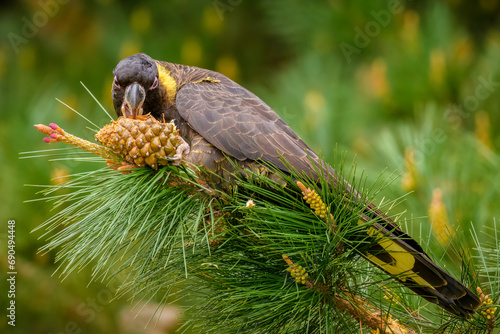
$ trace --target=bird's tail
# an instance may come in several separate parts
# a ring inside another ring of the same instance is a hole
[[[373,237],[376,242],[366,250],[365,257],[386,272],[394,276],[402,283],[410,289],[428,301],[436,304],[454,314],[469,318],[481,304],[480,299],[466,287],[441,268],[435,264],[416,241],[399,229],[398,225],[370,203],[363,210],[362,218],[357,223],[361,225],[370,222],[367,229],[367,234]]]

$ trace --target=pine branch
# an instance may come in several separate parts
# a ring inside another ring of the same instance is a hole
[[[50,123],[49,126],[41,124],[36,124],[35,127],[38,131],[45,134],[49,136],[44,138],[44,142],[49,143],[53,143],[60,142],[68,144],[77,147],[106,159],[119,161],[120,160],[124,161],[123,157],[117,154],[110,149],[101,145],[85,140],[70,134],[65,131],[54,123]]]
[[[366,325],[375,331],[373,332],[380,333],[408,334],[417,333],[412,329],[407,328],[401,324],[389,314],[384,315],[382,310],[372,305],[366,300],[347,291],[333,295],[331,290],[323,284],[314,282],[309,276],[305,269],[299,265],[295,265],[284,253],[282,257],[289,266],[288,270],[298,283],[302,283],[309,289],[313,289],[332,299],[340,310],[348,313],[357,321]]]
[[[38,229],[44,228],[49,241],[42,251],[58,249],[59,272],[63,277],[84,266],[93,265],[93,279],[110,279],[122,272],[128,275],[118,294],[130,294],[135,298],[189,296],[193,305],[189,310],[193,315],[182,327],[215,332],[239,330],[261,333],[291,333],[358,332],[358,328],[371,329],[373,333],[415,333],[425,331],[491,333],[499,321],[492,298],[484,297],[485,306],[472,322],[462,322],[458,319],[441,317],[433,320],[422,316],[426,308],[416,306],[415,299],[396,283],[390,289],[379,283],[388,277],[376,269],[361,264],[364,250],[375,242],[365,238],[358,240],[351,238],[367,227],[356,224],[363,205],[346,197],[342,191],[330,192],[325,184],[317,184],[305,176],[293,172],[289,175],[269,166],[276,177],[271,178],[248,171],[234,173],[234,188],[210,189],[198,179],[192,167],[167,165],[155,171],[148,167],[123,175],[108,168],[82,174],[67,183],[45,190],[46,200],[52,201],[60,210]],[[65,142],[119,163],[125,159],[108,148],[77,138],[53,124],[49,126],[37,125],[37,130],[49,135],[45,142]],[[359,183],[353,178],[348,182],[358,189],[363,189]],[[342,165],[334,167],[342,178]],[[401,295],[394,303],[393,290]],[[71,190],[58,195],[53,194],[61,189]],[[370,199],[369,193],[365,191],[362,198]],[[174,285],[178,288],[176,293],[171,292]],[[390,291],[390,298],[382,298]]]
[[[378,333],[390,333],[401,334],[406,333],[410,334],[416,332],[403,326],[389,314],[384,316],[382,310],[370,304],[367,300],[348,292],[331,296],[330,290],[320,284],[315,284],[311,278],[307,278],[308,275],[303,268],[297,268],[287,256],[283,254],[283,258],[290,267],[291,275],[310,289],[316,289],[329,295],[340,309],[348,313],[355,319],[361,323],[364,323]],[[298,180],[297,184],[304,196],[303,198],[309,205],[316,215],[323,219],[326,223],[331,222],[333,231],[338,232],[338,227],[330,213],[328,208],[316,191],[307,188]],[[339,253],[343,248],[343,244],[339,242]],[[345,296],[348,298],[341,298]]]

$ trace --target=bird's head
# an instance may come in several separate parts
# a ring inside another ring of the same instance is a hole
[[[163,93],[164,87],[159,84],[159,79],[158,68],[155,60],[143,53],[139,53],[128,57],[120,61],[113,72],[114,76],[112,91],[112,95],[114,108],[117,115],[122,116],[135,118],[144,114],[150,113],[155,117],[161,114],[161,104],[159,102]]]

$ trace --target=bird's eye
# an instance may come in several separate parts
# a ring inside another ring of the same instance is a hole
[[[115,76],[114,78],[113,85],[118,88],[122,88],[121,87],[118,83],[117,81],[117,77]]]
[[[152,85],[149,89],[150,90],[155,89],[158,85],[158,77],[155,77],[155,79]]]

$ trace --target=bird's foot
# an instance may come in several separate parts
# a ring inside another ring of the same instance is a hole
[[[180,144],[177,146],[175,155],[170,159],[175,161],[171,164],[175,166],[180,166],[182,161],[186,155],[190,153],[190,147],[188,143],[181,137],[179,135]]]

